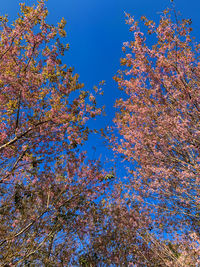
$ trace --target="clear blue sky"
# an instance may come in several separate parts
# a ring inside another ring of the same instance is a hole
[[[115,99],[121,94],[112,78],[120,67],[120,57],[122,57],[122,50],[121,52],[122,43],[130,38],[129,28],[125,23],[125,17],[124,12],[129,13],[139,19],[143,15],[155,20],[159,18],[159,12],[170,6],[170,0],[79,0],[48,0],[47,5],[49,12],[48,21],[52,24],[56,24],[63,16],[67,21],[67,26],[66,28],[68,36],[67,40],[70,44],[70,49],[63,61],[69,66],[73,66],[78,74],[80,74],[80,81],[84,83],[88,89],[96,85],[102,80],[106,81],[104,88],[104,96],[99,99],[100,104],[106,105],[106,112],[108,116],[97,123],[102,128],[111,122],[115,112],[113,108]],[[194,35],[199,40],[200,30],[200,15],[199,17],[200,4],[200,0],[175,0],[176,10],[180,11],[184,18],[191,18],[193,22]],[[13,0],[1,1],[0,11],[1,15],[8,14],[11,20],[17,17],[17,13],[19,10],[19,3],[25,1]],[[31,4],[37,2],[34,0],[27,0],[26,3]],[[93,139],[94,145],[96,141]]]

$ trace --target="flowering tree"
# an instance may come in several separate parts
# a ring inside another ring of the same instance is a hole
[[[0,64],[0,168],[0,262],[2,266],[9,266],[13,265],[24,266],[31,264],[50,266],[65,266],[74,260],[81,237],[87,230],[89,226],[89,216],[91,205],[99,195],[103,193],[106,185],[98,164],[87,160],[85,152],[80,153],[78,148],[87,138],[90,131],[85,125],[87,120],[94,117],[102,111],[96,107],[94,96],[82,89],[83,85],[78,82],[78,75],[73,73],[71,68],[63,65],[60,58],[69,47],[60,41],[60,37],[65,37],[65,21],[62,19],[58,26],[51,26],[46,21],[47,11],[42,0],[37,5],[31,7],[21,4],[21,13],[16,21],[10,27],[7,17],[1,17]]]
[[[113,138],[113,148],[132,164],[127,183],[118,181],[109,193],[106,200],[101,196],[106,192],[108,183],[115,175],[104,173],[100,166],[99,162],[89,161],[85,152],[80,152],[79,147],[87,140],[90,130],[86,125],[87,120],[101,113],[101,109],[96,107],[95,96],[83,90],[83,84],[78,83],[78,75],[73,73],[72,69],[62,64],[61,57],[69,47],[60,41],[66,34],[64,29],[65,23],[64,19],[56,26],[49,25],[46,21],[47,13],[43,0],[31,7],[21,4],[21,15],[10,27],[7,17],[1,17],[0,64],[0,243],[0,265],[5,266],[95,266],[106,265],[125,266],[137,264],[137,266],[196,266],[200,263],[199,198],[199,165],[200,157],[199,146],[200,78],[199,51],[200,45],[192,42],[190,34],[190,20],[186,20],[173,22],[167,10],[162,15],[158,26],[152,21],[142,18],[154,43],[153,47],[148,46],[143,33],[139,30],[138,23],[128,14],[128,21],[134,34],[134,40],[124,44],[123,51],[130,51],[121,62],[124,68],[115,78],[120,88],[126,92],[128,98],[118,100],[115,122],[123,139]]]
[[[104,264],[101,266],[134,266],[135,263],[138,266],[162,266],[163,260],[161,259],[166,259],[166,251],[168,252],[167,256],[171,259],[173,259],[174,254],[165,248],[165,255],[161,249],[158,254],[157,246],[161,246],[160,241],[149,234],[144,230],[151,226],[151,222],[145,214],[139,214],[139,210],[138,206],[131,207],[126,205],[119,196],[117,197],[112,195],[111,199],[107,200],[109,204],[103,203],[97,207],[94,207],[93,213],[92,213],[94,225],[90,233],[90,240],[89,245],[85,244],[84,248],[85,252],[79,258],[79,263],[83,266],[98,266],[98,264]],[[150,247],[148,243],[153,241],[156,241]],[[120,191],[116,188],[115,188],[118,192]]]
[[[134,40],[124,43],[123,50],[127,52],[126,57],[120,60],[124,67],[115,78],[120,88],[126,92],[127,98],[118,100],[116,104],[118,111],[115,118],[115,123],[123,139],[114,139],[114,150],[122,154],[125,160],[129,161],[133,166],[130,170],[131,177],[130,181],[125,188],[126,194],[130,196],[130,201],[139,205],[140,213],[148,213],[152,221],[153,233],[164,240],[171,240],[171,245],[181,244],[175,257],[177,266],[196,266],[200,259],[200,234],[199,229],[200,217],[200,189],[199,185],[200,173],[199,166],[200,160],[199,139],[200,127],[199,123],[200,113],[200,75],[199,52],[200,45],[192,40],[191,35],[190,20],[179,21],[176,15],[174,23],[168,10],[162,14],[158,25],[142,16],[142,20],[147,28],[146,34],[140,31],[137,21],[128,14],[127,23],[131,25],[130,29],[134,34]],[[176,266],[169,258],[164,261],[163,266]],[[150,34],[152,47],[146,39]]]

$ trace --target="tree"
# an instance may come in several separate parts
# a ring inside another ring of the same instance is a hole
[[[140,205],[130,200],[130,198],[125,196],[121,197],[123,185],[118,183],[115,187],[111,195],[97,205],[93,205],[91,214],[92,218],[92,223],[88,232],[89,242],[83,242],[83,250],[80,255],[79,260],[79,264],[82,266],[150,266],[186,266],[186,263],[193,267],[193,258],[191,257],[183,260],[184,255],[179,254],[183,247],[180,243],[174,244],[171,239],[159,239],[154,230],[154,224],[148,212],[141,212]]]
[[[191,38],[190,20],[179,21],[176,15],[174,24],[168,11],[164,12],[157,27],[153,21],[142,18],[155,44],[151,47],[147,45],[144,35],[139,29],[137,22],[129,14],[127,21],[134,32],[134,41],[125,43],[122,50],[131,52],[121,61],[124,68],[115,78],[120,88],[127,93],[127,98],[118,100],[116,105],[119,109],[114,120],[122,138],[113,137],[113,150],[123,155],[124,160],[128,161],[131,166],[128,179],[119,179],[110,189],[108,186],[112,180],[116,181],[116,173],[103,171],[99,161],[88,161],[87,153],[82,151],[81,146],[87,139],[90,132],[86,122],[101,113],[101,109],[96,107],[95,95],[84,90],[72,68],[62,64],[61,57],[69,47],[62,42],[61,38],[66,36],[64,19],[56,26],[49,25],[46,21],[48,12],[44,4],[44,0],[40,0],[37,6],[27,6],[21,3],[21,15],[10,27],[7,17],[1,17],[0,64],[0,166],[0,265],[5,266],[132,266],[198,266],[200,254],[199,209],[199,100],[200,66],[198,61],[200,45],[193,42]]]
[[[57,27],[50,25],[45,21],[48,13],[43,0],[40,0],[37,6],[27,6],[21,3],[21,13],[14,23],[10,27],[7,17],[1,17],[0,64],[1,71],[0,76],[0,164],[1,168],[0,189],[0,262],[2,266],[28,266],[32,264],[42,266],[63,266],[70,265],[78,253],[79,241],[86,232],[89,225],[89,216],[91,207],[98,197],[104,193],[104,189],[109,182],[103,179],[104,175],[98,162],[88,161],[86,153],[80,151],[80,147],[88,137],[90,131],[86,125],[87,120],[101,113],[101,109],[97,108],[94,95],[88,93],[78,81],[78,75],[73,73],[72,69],[62,64],[61,58],[69,46],[62,43],[60,37],[65,37],[65,22],[63,18]]]
[[[162,14],[158,25],[145,17],[141,19],[147,28],[147,33],[140,32],[139,23],[128,14],[127,23],[131,25],[130,29],[134,34],[134,40],[124,43],[123,50],[127,53],[125,58],[121,59],[122,69],[115,78],[118,83],[120,89],[124,90],[127,95],[126,99],[119,99],[116,103],[118,111],[115,117],[115,123],[122,138],[113,137],[113,149],[122,155],[132,165],[130,169],[131,179],[124,187],[124,191],[130,196],[130,201],[138,204],[140,213],[147,213],[152,220],[153,232],[161,240],[169,239],[168,247],[173,251],[172,247],[180,244],[176,253],[178,266],[195,266],[199,264],[200,254],[200,237],[199,226],[200,220],[199,197],[200,193],[199,182],[200,172],[199,168],[200,156],[199,143],[200,93],[199,88],[200,84],[199,43],[195,43],[191,36],[191,20],[184,20],[180,21],[175,12],[175,23],[168,9]],[[174,262],[165,261],[162,266],[175,266]],[[146,39],[150,35],[150,40]]]

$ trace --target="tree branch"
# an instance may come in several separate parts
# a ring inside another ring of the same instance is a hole
[[[7,147],[8,146],[12,145],[13,144],[18,140],[25,136],[35,128],[41,125],[50,121],[51,120],[46,120],[48,121],[44,121],[40,122],[35,125],[33,126],[35,127],[30,127],[29,129],[22,133],[14,137],[13,139],[6,143],[1,146],[0,147],[0,151]]]

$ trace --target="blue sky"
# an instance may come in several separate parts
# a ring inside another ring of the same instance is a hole
[[[97,121],[99,127],[104,127],[112,122],[115,110],[113,108],[115,99],[120,97],[122,93],[118,90],[117,85],[112,78],[120,67],[120,59],[123,55],[121,48],[123,42],[127,41],[131,36],[128,25],[125,24],[125,12],[129,13],[137,19],[144,15],[151,19],[158,20],[160,11],[170,6],[170,0],[87,0],[47,0],[47,6],[49,13],[48,22],[55,25],[63,16],[67,21],[67,41],[70,45],[70,49],[63,60],[68,66],[73,66],[75,70],[80,76],[80,81],[85,84],[86,89],[90,89],[102,80],[106,81],[104,88],[104,96],[99,98],[99,103],[106,106],[107,117]],[[196,0],[175,0],[177,12],[179,10],[184,18],[191,18],[193,22],[194,35],[199,40],[199,34],[200,18],[199,14],[200,6],[200,1]],[[24,1],[14,0],[1,1],[0,11],[1,15],[8,14],[11,20],[17,17],[17,12],[19,12],[19,3]],[[91,138],[91,145],[101,146],[101,141]],[[34,0],[27,0],[26,3],[31,4],[37,2]]]

